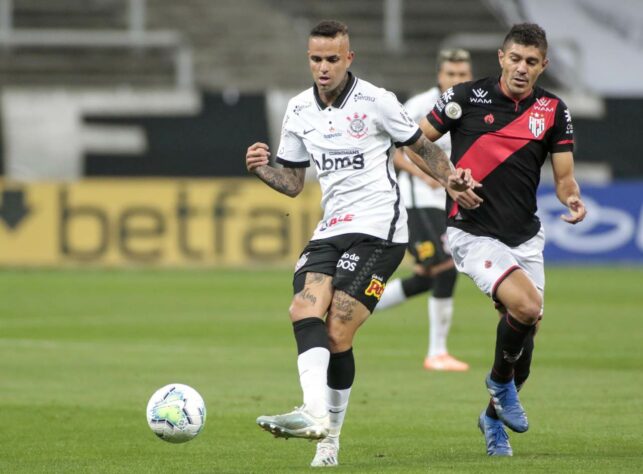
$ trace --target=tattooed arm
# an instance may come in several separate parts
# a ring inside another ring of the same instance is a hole
[[[256,175],[269,186],[277,191],[290,197],[296,197],[302,190],[304,186],[305,168],[276,168],[269,166],[269,158],[270,154],[268,146],[266,144],[258,142],[250,146],[247,151],[246,158],[246,166],[248,171]]]
[[[275,168],[268,165],[262,165],[251,171],[269,186],[277,191],[290,197],[296,197],[302,190],[304,186],[305,168]]]
[[[412,152],[407,154],[418,167],[441,183],[444,187],[448,187],[448,177],[456,172],[453,165],[442,149],[429,140],[423,135],[413,144],[408,147]]]
[[[437,179],[445,188],[453,200],[466,209],[474,209],[480,206],[484,200],[472,190],[483,186],[474,180],[469,169],[456,169],[439,147],[433,143],[441,137],[442,133],[438,132],[425,117],[420,123],[423,134],[413,145],[407,148],[407,154],[421,170]],[[439,174],[447,172],[446,180]],[[448,163],[444,163],[445,158]]]

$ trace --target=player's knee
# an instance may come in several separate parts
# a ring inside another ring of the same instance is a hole
[[[407,278],[402,281],[402,286],[405,296],[409,297],[429,291],[433,285],[433,278],[421,275],[415,274],[408,278]]]
[[[524,298],[510,308],[510,314],[525,324],[534,325],[540,320],[542,313],[542,298],[539,296],[535,296],[531,298]]]
[[[435,276],[433,290],[433,296],[436,298],[448,298],[452,297],[454,292],[455,284],[457,277],[457,270],[453,267],[452,267],[441,272]]]
[[[328,335],[330,348],[332,352],[342,352],[347,350],[351,348],[352,344],[353,334],[347,327],[342,324],[333,324],[329,329]]]
[[[291,321],[294,321],[298,319],[298,316],[299,312],[296,303],[293,301],[289,307],[289,314]]]
[[[291,321],[295,321],[301,319],[305,317],[309,317],[313,314],[309,305],[305,304],[297,298],[293,298],[293,299],[289,307],[289,314]]]

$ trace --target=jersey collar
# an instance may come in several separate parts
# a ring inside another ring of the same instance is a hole
[[[343,108],[349,95],[350,95],[354,88],[357,81],[357,78],[348,70],[348,80],[346,86],[332,104],[332,107],[339,108]],[[313,89],[315,100],[320,110],[322,110],[328,107],[321,99],[317,88],[316,84],[313,84]]]
[[[515,99],[507,94],[503,88],[501,81],[503,80],[499,75],[496,82],[495,87],[500,96],[513,103],[517,112],[520,106],[520,105],[524,103],[528,103],[527,101],[534,97],[536,90],[536,86],[532,87],[531,91],[521,99]]]

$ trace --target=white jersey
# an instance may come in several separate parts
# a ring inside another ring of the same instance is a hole
[[[421,136],[421,130],[398,101],[394,94],[349,74],[349,80],[345,89],[331,106],[326,106],[321,100],[315,86],[290,99],[282,127],[281,140],[276,161],[287,167],[307,167],[313,159],[322,191],[322,206],[325,214],[315,230],[311,241],[349,233],[363,233],[398,243],[406,243],[408,238],[406,209],[401,205],[401,198],[389,150],[393,142],[396,146],[411,145]]]
[[[406,208],[436,208],[444,210],[446,201],[446,193],[443,187],[432,188],[419,178],[415,177],[404,171],[400,171],[398,176],[400,188]],[[430,112],[442,93],[437,86],[423,93],[415,96],[408,100],[404,105],[411,117],[418,122]],[[450,135],[447,133],[435,142],[449,157],[451,153],[451,142]]]

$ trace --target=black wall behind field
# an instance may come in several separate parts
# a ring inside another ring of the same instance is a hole
[[[246,147],[257,141],[268,141],[268,128],[265,98],[262,94],[243,95],[232,106],[225,102],[221,94],[205,93],[203,97],[203,107],[198,115],[190,116],[183,115],[160,117],[103,117],[95,116],[85,117],[86,123],[119,124],[134,124],[144,128],[149,146],[144,154],[127,156],[89,154],[85,156],[84,175],[94,177],[132,177],[151,176],[206,177],[247,176],[244,161]],[[606,99],[606,116],[599,120],[574,117],[576,141],[575,157],[577,162],[609,163],[616,179],[643,179],[643,98]],[[4,160],[6,137],[2,136],[2,117],[0,117],[0,176],[4,174],[6,167]],[[405,97],[399,94],[400,101]]]
[[[4,163],[4,153],[5,143],[3,131],[4,130],[2,114],[0,112],[0,177],[4,176],[4,170],[5,168]]]
[[[268,141],[265,99],[263,95],[243,95],[232,105],[225,102],[221,94],[204,93],[202,101],[203,108],[197,116],[137,117],[117,117],[103,118],[95,116],[85,118],[86,123],[105,124],[138,125],[144,129],[147,136],[148,148],[145,154],[129,156],[116,156],[88,154],[85,159],[85,175],[94,177],[101,176],[168,176],[189,177],[246,176],[245,153],[248,146],[257,141]]]
[[[575,151],[575,160],[580,162],[609,163],[613,169],[613,177],[623,179],[643,178],[643,98],[638,98],[606,99],[606,116],[600,120],[574,118],[573,111],[571,111],[574,123],[576,144]]]
[[[267,140],[268,132],[264,96],[243,96],[235,106],[227,106],[220,95],[205,94],[203,113],[197,117],[157,118],[142,118],[135,122],[130,119],[120,121],[89,119],[93,121],[142,124],[147,130],[150,148],[144,157],[116,157],[87,155],[86,175],[139,176],[143,175],[166,176],[247,176],[243,160],[247,146],[256,141]],[[611,165],[614,178],[621,179],[643,178],[643,98],[606,99],[606,116],[600,120],[574,118],[576,143],[575,158],[577,162],[601,163],[606,161]],[[398,94],[401,101],[404,94]]]

